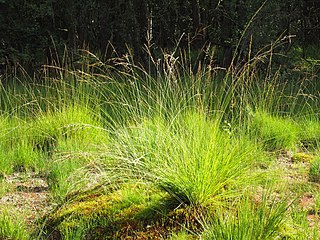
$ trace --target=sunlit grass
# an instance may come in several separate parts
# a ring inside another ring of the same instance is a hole
[[[215,213],[207,228],[203,235],[203,239],[218,239],[216,240],[229,239],[244,239],[248,240],[252,239],[276,239],[282,237],[282,233],[288,213],[288,203],[284,200],[268,199],[269,195],[261,196],[259,200],[250,199],[248,196],[243,199],[235,206],[229,210],[222,209]]]
[[[300,133],[299,125],[294,121],[288,117],[273,116],[270,114],[262,112],[255,112],[252,118],[252,122],[250,131],[253,133],[252,137],[256,137],[259,141],[263,142],[264,146],[269,150],[277,150],[281,149],[294,150],[296,149],[299,143],[299,131]]]
[[[205,116],[198,113],[188,112],[179,116],[168,125],[158,120],[160,119],[146,121],[131,130],[125,137],[123,145],[128,163],[138,166],[139,170],[146,175],[146,177],[175,198],[184,203],[193,205],[204,206],[211,204],[221,204],[229,197],[238,194],[242,185],[250,184],[250,177],[249,170],[253,163],[260,160],[258,152],[254,145],[244,138],[240,139],[235,138],[221,130],[216,122]]]
[[[317,154],[320,136],[319,121],[316,110],[312,111],[318,100],[310,88],[307,99],[303,93],[304,88],[297,89],[283,79],[279,70],[272,70],[271,61],[264,76],[258,71],[260,59],[267,59],[267,54],[254,57],[239,70],[213,68],[207,64],[200,65],[195,71],[174,53],[170,54],[164,52],[163,66],[152,60],[155,73],[150,72],[126,57],[114,59],[117,68],[102,62],[93,54],[86,53],[98,63],[75,70],[54,68],[47,70],[39,83],[28,76],[10,84],[1,86],[0,145],[0,171],[2,177],[18,172],[29,171],[41,173],[47,181],[52,205],[56,207],[42,221],[44,229],[43,237],[55,230],[59,232],[60,239],[94,239],[95,235],[102,238],[111,235],[120,238],[126,234],[125,227],[135,227],[141,236],[152,237],[159,229],[173,239],[190,239],[200,236],[203,229],[196,224],[203,220],[207,230],[201,235],[205,239],[267,239],[285,236],[286,226],[287,203],[270,200],[268,195],[258,203],[243,194],[252,186],[262,186],[274,176],[265,160],[270,152],[294,152],[292,159],[284,159],[290,164],[295,161],[295,156],[304,156],[300,151],[310,151],[312,156]],[[319,166],[312,160],[309,174],[310,180],[317,182]],[[6,216],[3,221],[9,224],[8,236],[14,235],[12,219]],[[0,196],[5,194],[6,188],[3,184],[0,191]],[[185,209],[194,209],[194,215]],[[275,165],[279,164],[278,159],[273,159]],[[131,229],[129,234],[134,235],[135,229]],[[166,230],[164,224],[172,226]],[[85,209],[87,216],[81,214]],[[307,225],[302,231],[308,231]],[[303,215],[296,214],[297,219]]]
[[[0,214],[0,239],[6,239],[21,240],[25,240],[29,239],[29,234],[27,230],[27,227],[23,219],[23,216],[19,216],[18,214],[14,213],[14,209],[8,210],[10,209],[1,209]]]
[[[2,127],[0,139],[1,139],[0,148],[0,155],[2,160],[0,163],[0,172],[5,175],[10,174],[14,172],[21,172],[29,170],[34,171],[38,171],[44,168],[45,162],[45,154],[36,150],[34,146],[28,137],[28,133],[30,129],[28,124],[24,120],[12,117],[8,117],[3,119],[1,123]]]
[[[309,180],[313,182],[320,183],[320,156],[318,156],[318,157],[313,160],[312,160],[309,170]]]
[[[300,135],[302,147],[308,150],[320,150],[320,121],[315,114],[315,116],[310,115],[309,118],[304,118],[300,123],[301,128]]]

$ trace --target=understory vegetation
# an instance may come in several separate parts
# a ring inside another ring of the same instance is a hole
[[[149,70],[134,63],[129,55],[105,63],[91,53],[84,51],[80,67],[45,66],[40,77],[30,77],[21,70],[2,78],[0,93],[0,239],[206,239],[319,239],[320,179],[320,94],[317,62],[311,67],[301,67],[298,72],[276,68],[271,50],[252,57],[242,67],[225,69],[212,67],[209,56],[195,69],[185,52],[163,53],[162,59],[150,59]],[[21,194],[27,198],[35,195],[39,198],[46,193],[44,202],[21,206],[16,196]],[[42,185],[37,186],[31,185],[38,180]]]

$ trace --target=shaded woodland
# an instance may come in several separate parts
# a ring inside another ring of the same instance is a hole
[[[133,52],[136,60],[143,63],[147,61],[144,48],[148,47],[155,54],[163,49],[172,49],[177,46],[190,49],[196,53],[209,46],[216,47],[216,65],[227,67],[231,62],[232,56],[238,56],[237,61],[243,61],[250,46],[252,51],[256,51],[276,40],[282,38],[284,43],[279,51],[286,54],[292,47],[299,48],[301,57],[306,56],[306,48],[319,46],[320,32],[320,0],[268,0],[264,1],[260,0],[165,0],[161,1],[151,0],[95,0],[89,1],[81,0],[77,1],[67,0],[0,0],[0,64],[2,71],[18,64],[28,69],[37,69],[43,64],[50,63],[65,50],[87,49],[104,57],[111,57],[116,51],[120,56],[129,50]]]

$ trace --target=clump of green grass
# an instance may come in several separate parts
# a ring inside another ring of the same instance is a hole
[[[7,155],[8,149],[13,148],[9,145],[11,145],[11,139],[12,131],[14,131],[14,127],[10,124],[8,118],[4,117],[5,116],[0,116],[0,143],[0,159],[1,157],[0,165],[0,169],[1,175],[9,174],[13,171],[13,167],[11,161],[11,159],[9,160]]]
[[[1,198],[12,189],[12,186],[8,183],[7,183],[6,179],[4,179],[0,178],[0,198]]]
[[[30,237],[25,223],[22,217],[15,214],[12,210],[6,209],[1,209],[0,216],[0,239],[5,239],[22,240],[26,240]]]
[[[96,144],[105,144],[108,138],[108,134],[103,127],[101,121],[97,115],[84,106],[68,106],[51,112],[46,112],[41,115],[33,122],[32,131],[30,134],[30,139],[37,148],[44,151],[50,151],[60,149],[62,150],[67,148],[67,145],[72,146],[73,149],[80,149],[82,150],[87,149]]]
[[[71,192],[76,189],[76,184],[79,183],[84,176],[84,174],[81,170],[84,164],[81,160],[72,158],[70,159],[65,159],[57,159],[49,164],[49,168],[47,176],[47,180],[51,195],[55,201],[55,202],[60,203],[64,201],[66,196]]]
[[[278,201],[274,198],[269,199],[265,196],[263,196],[260,202],[255,201],[247,196],[238,203],[234,209],[232,206],[229,210],[224,208],[214,213],[211,219],[205,225],[206,229],[202,235],[203,239],[237,239],[241,240],[258,239],[266,239],[264,240],[281,238],[288,212],[288,205],[286,201]]]
[[[140,167],[140,171],[144,173],[152,182],[175,198],[184,203],[199,206],[205,206],[213,204],[221,204],[226,198],[230,197],[241,188],[241,185],[249,184],[250,176],[249,169],[253,162],[258,161],[257,156],[257,150],[253,144],[245,138],[237,139],[220,129],[219,123],[204,114],[189,111],[191,112],[182,113],[174,119],[167,122],[158,118],[143,122],[140,126],[133,128],[127,134],[125,142],[121,145],[128,148],[123,150],[126,157],[131,165]]]
[[[267,150],[296,150],[299,140],[299,128],[298,124],[291,119],[278,116],[274,116],[270,114],[263,112],[258,111],[254,115],[250,126],[249,126],[252,137],[257,138],[257,140],[263,142],[263,143]]]
[[[309,169],[309,180],[313,182],[320,183],[320,157],[318,157],[312,161]]]
[[[300,124],[301,127],[300,136],[302,147],[308,150],[315,150],[319,149],[320,145],[320,121],[315,118],[315,117],[312,116],[308,118],[310,119],[303,119]]]
[[[108,149],[104,148],[99,149],[95,148],[91,151],[77,151],[73,152],[70,150],[56,153],[52,156],[52,160],[49,162],[46,173],[46,178],[49,188],[51,197],[53,198],[55,204],[60,204],[88,189],[100,186],[104,186],[107,188],[111,187],[111,188],[115,187],[128,179],[126,175],[126,171],[116,164],[119,163],[109,156]]]
[[[48,112],[44,112],[36,118],[32,118],[25,120],[16,118],[2,117],[0,123],[2,127],[0,148],[0,155],[3,159],[0,163],[0,170],[2,175],[7,175],[14,172],[25,171],[39,171],[48,175],[49,184],[53,195],[61,196],[57,199],[61,199],[71,188],[74,184],[67,181],[76,170],[79,176],[83,176],[78,170],[87,164],[92,160],[92,152],[96,151],[99,147],[107,144],[109,136],[98,117],[93,115],[86,107],[74,106],[70,106]]]
[[[85,107],[70,106],[61,110],[45,114],[34,122],[34,126],[35,132],[30,136],[31,140],[40,152],[50,153],[47,158],[52,159],[48,162],[46,171],[48,183],[51,193],[55,200],[62,202],[66,195],[75,189],[77,184],[79,189],[85,181],[86,166],[93,162],[97,161],[96,164],[100,161],[100,152],[99,148],[103,147],[108,144],[109,138],[109,134],[103,127],[101,122]]]
[[[315,202],[315,206],[311,206],[313,209],[308,209],[302,208],[300,204],[295,204],[291,207],[290,211],[290,215],[288,217],[288,221],[283,232],[283,237],[291,239],[292,238],[301,240],[306,239],[319,239],[320,233],[318,226],[319,221],[318,218],[319,204],[318,199],[319,197],[317,192],[314,196]]]
[[[39,171],[44,168],[45,162],[45,155],[42,153],[37,151],[29,140],[27,134],[29,130],[28,124],[24,120],[13,117],[6,117],[4,120],[3,116],[0,124],[2,128],[1,136],[0,151],[1,160],[0,165],[0,172],[5,175],[10,174],[14,172],[29,171]]]
[[[16,143],[15,147],[7,153],[7,156],[12,160],[11,163],[14,172],[35,171],[40,171],[44,169],[46,164],[46,155],[41,152],[35,150],[33,146],[27,139],[23,139]]]

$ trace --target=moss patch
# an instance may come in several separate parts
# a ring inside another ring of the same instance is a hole
[[[162,239],[171,236],[173,232],[178,232],[184,229],[191,229],[195,231],[202,227],[198,223],[198,209],[188,206],[177,208],[168,208],[168,204],[163,204],[164,194],[155,190],[146,189],[139,186],[129,186],[115,191],[108,194],[96,192],[89,193],[85,195],[80,194],[72,200],[59,207],[49,215],[46,219],[45,225],[46,239],[71,239],[69,237],[83,239]]]
[[[316,158],[312,155],[305,153],[300,152],[295,154],[294,154],[291,159],[292,159],[293,162],[310,162]]]

